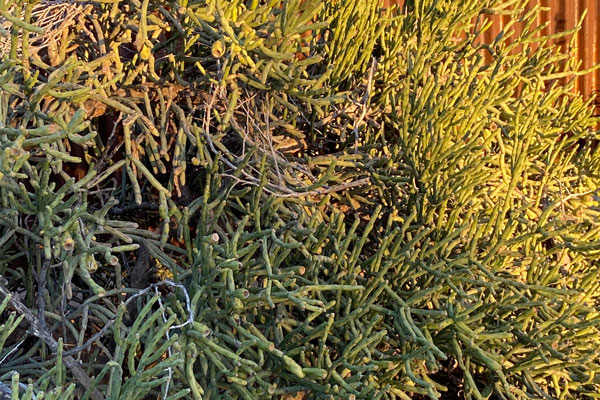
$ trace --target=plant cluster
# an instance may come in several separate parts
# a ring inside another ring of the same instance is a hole
[[[600,166],[592,104],[572,92],[572,80],[582,73],[569,53],[562,54],[534,24],[540,9],[525,12],[523,0],[413,0],[398,8],[384,9],[377,0],[336,0],[321,2],[294,0],[107,0],[83,5],[74,2],[5,0],[0,5],[5,48],[0,65],[0,294],[0,378],[25,399],[267,399],[591,399],[599,394],[599,200]],[[511,20],[491,44],[478,41],[498,13]],[[45,18],[44,7],[60,9],[64,18]]]

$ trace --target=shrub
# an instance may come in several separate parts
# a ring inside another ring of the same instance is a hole
[[[77,13],[50,45],[31,52],[29,33],[39,31],[31,3],[7,2],[0,9],[11,30],[11,48],[0,65],[0,202],[0,267],[5,313],[1,374],[29,380],[29,396],[49,391],[51,398],[135,399],[150,398],[302,398],[449,399],[459,395],[468,399],[587,398],[599,393],[598,368],[598,158],[591,103],[572,93],[572,79],[583,72],[532,25],[539,11],[523,12],[524,1],[412,1],[402,9],[383,10],[376,0],[338,0],[329,2],[212,0],[171,2],[133,0],[93,4],[93,12]],[[508,15],[512,23],[490,44],[477,42],[493,14]],[[518,23],[527,26],[518,35],[508,28]]]

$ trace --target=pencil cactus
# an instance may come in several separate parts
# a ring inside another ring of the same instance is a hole
[[[92,12],[80,13],[51,46],[29,51],[28,32],[37,30],[29,5],[6,1],[0,7],[3,18],[12,23],[11,46],[0,65],[0,267],[3,304],[14,310],[0,334],[17,329],[17,313],[28,326],[30,348],[4,334],[10,349],[0,352],[0,381],[30,379],[32,395],[56,386],[54,398],[139,399],[148,397],[209,399],[304,398],[444,399],[459,393],[467,399],[584,398],[598,393],[598,242],[598,154],[592,105],[572,92],[572,79],[582,73],[568,54],[562,54],[533,24],[539,10],[523,11],[524,1],[475,0],[409,1],[403,8],[383,9],[377,0],[287,1],[194,0],[174,2],[130,0],[92,4]],[[492,44],[479,41],[491,15],[504,14],[511,21]],[[526,26],[518,35],[509,30],[516,23]]]

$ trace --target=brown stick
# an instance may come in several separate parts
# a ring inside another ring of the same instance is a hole
[[[136,256],[136,261],[134,266],[130,272],[130,287],[138,289],[143,289],[147,287],[149,283],[149,277],[151,256],[146,245],[142,242]],[[128,315],[124,322],[129,327],[137,317],[136,313],[137,309],[135,301],[128,301],[137,295],[130,295],[126,302],[127,304],[127,311]]]

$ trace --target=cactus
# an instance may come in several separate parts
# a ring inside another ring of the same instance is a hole
[[[93,399],[288,399],[297,396],[314,399],[443,399],[461,391],[466,399],[587,398],[598,394],[598,218],[599,158],[592,101],[573,93],[573,79],[584,73],[568,54],[562,54],[534,24],[540,9],[525,11],[523,0],[417,0],[386,10],[377,0],[285,1],[198,0],[93,2],[62,18],[50,19],[61,35],[40,28],[43,3],[7,0],[0,5],[3,25],[10,26],[10,41],[0,63],[0,295],[0,381],[11,387],[12,398]],[[494,14],[511,22],[491,44],[480,40]],[[514,23],[526,26],[517,34],[509,29]]]

